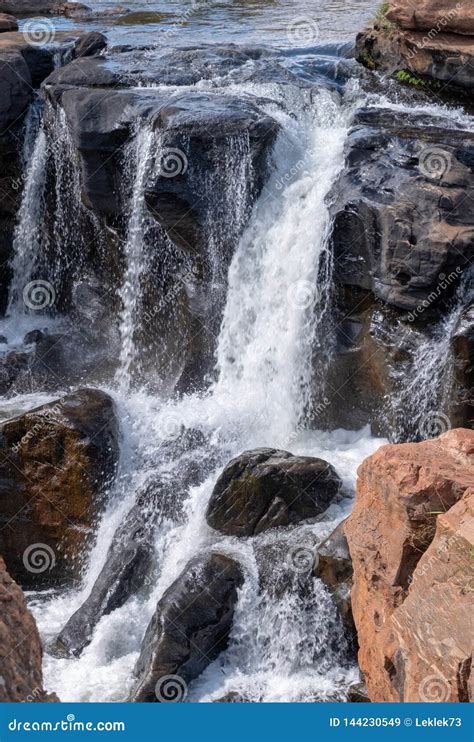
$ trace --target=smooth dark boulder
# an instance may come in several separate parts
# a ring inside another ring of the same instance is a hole
[[[215,529],[228,535],[247,536],[255,535],[272,528],[293,524],[319,515],[327,509],[341,489],[341,480],[331,465],[321,459],[295,456],[287,452],[273,449],[257,449],[244,453],[229,463],[217,481],[208,505],[206,516],[208,523]]]
[[[167,683],[173,684],[173,678],[178,679],[183,690],[180,700],[184,700],[186,684],[199,676],[202,672],[227,646],[239,589],[243,582],[243,573],[238,563],[225,556],[216,553],[197,557],[190,562],[177,580],[168,589],[160,600],[155,613],[147,629],[142,645],[141,653],[134,670],[137,680],[129,700],[137,702],[167,701]]]
[[[106,492],[115,474],[119,453],[119,433],[113,400],[103,392],[91,389],[81,389],[62,398],[7,421],[0,426],[0,525],[0,550],[12,575],[24,587],[50,586],[79,577],[83,559],[98,517],[104,506]]]

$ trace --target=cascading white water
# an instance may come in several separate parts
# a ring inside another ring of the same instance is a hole
[[[32,149],[30,143],[32,139],[31,130],[27,139],[28,145],[25,149],[26,160],[25,165],[26,178],[13,241],[13,247],[14,255],[12,263],[12,270],[13,276],[9,296],[7,315],[25,314],[28,308],[23,300],[23,291],[32,279],[37,262],[42,252],[41,244],[45,237],[42,219],[44,207],[43,196],[45,185],[48,150],[47,137],[41,124]],[[31,129],[36,128],[31,123]]]
[[[350,500],[333,505],[319,523],[246,540],[220,537],[207,526],[204,515],[212,487],[225,461],[243,450],[258,446],[286,447],[294,452],[326,458],[337,468],[349,490],[359,461],[381,444],[366,431],[298,434],[298,424],[305,407],[311,375],[311,354],[308,339],[315,321],[314,308],[318,298],[318,268],[327,233],[328,212],[326,198],[343,162],[343,146],[352,115],[352,103],[342,104],[327,91],[320,91],[311,102],[303,90],[296,117],[283,112],[281,106],[268,106],[283,128],[274,151],[275,168],[233,258],[217,356],[218,379],[208,393],[166,402],[142,393],[124,394],[123,388],[116,397],[125,435],[120,477],[103,520],[82,591],[32,604],[47,645],[86,597],[104,560],[116,526],[134,502],[134,496],[147,476],[158,476],[168,465],[160,460],[160,447],[181,429],[201,429],[218,455],[219,465],[203,484],[191,489],[184,505],[185,521],[162,520],[156,534],[157,566],[153,576],[155,586],[150,596],[134,596],[122,607],[100,620],[92,641],[77,660],[45,658],[46,685],[58,688],[63,700],[125,700],[133,681],[132,673],[145,629],[159,598],[193,556],[210,547],[233,556],[241,562],[246,578],[237,609],[229,648],[190,688],[190,698],[202,701],[217,698],[231,691],[262,701],[344,697],[344,689],[355,676],[355,668],[348,667],[339,620],[331,600],[320,582],[309,575],[295,574],[287,560],[288,549],[307,544],[313,549],[348,511]],[[144,179],[152,140],[145,134],[135,142],[138,154],[129,235],[130,254],[140,261]],[[267,585],[283,581],[286,587],[282,595],[259,589],[259,576],[268,571]],[[302,160],[304,165],[289,183],[287,175],[294,163]],[[128,304],[127,328],[133,328],[133,303]],[[129,276],[130,288],[138,275],[132,271]]]
[[[125,161],[130,171],[127,180],[129,188],[130,210],[124,251],[126,263],[125,273],[120,293],[122,308],[120,319],[121,348],[117,378],[123,391],[128,391],[130,384],[131,367],[136,356],[135,347],[135,337],[141,278],[146,268],[145,247],[145,237],[144,233],[146,220],[145,187],[151,164],[153,144],[155,140],[153,129],[146,125],[138,125],[131,144],[127,149]]]

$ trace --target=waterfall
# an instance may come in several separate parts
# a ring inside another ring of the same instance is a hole
[[[398,392],[390,396],[388,404],[395,421],[395,437],[402,441],[409,439],[416,440],[436,437],[445,432],[452,426],[449,417],[449,401],[452,395],[454,367],[454,360],[452,344],[453,334],[463,311],[474,299],[474,276],[472,266],[464,275],[451,303],[451,307],[430,332],[421,337],[416,333],[417,343],[408,366],[403,366],[402,372],[394,374]]]
[[[340,621],[329,594],[312,574],[296,574],[287,563],[288,549],[309,543],[312,551],[348,512],[349,500],[334,504],[319,522],[242,540],[223,537],[209,530],[204,513],[217,476],[229,458],[255,446],[288,447],[292,452],[330,459],[348,487],[352,486],[359,461],[381,444],[367,433],[303,433],[298,429],[311,386],[311,336],[317,323],[320,295],[327,287],[318,283],[320,260],[324,253],[328,224],[328,195],[343,162],[343,148],[352,117],[352,104],[342,104],[325,90],[315,95],[310,104],[303,90],[297,117],[269,104],[268,114],[277,116],[282,130],[275,146],[273,172],[252,213],[231,262],[226,300],[216,356],[216,381],[208,391],[165,401],[144,392],[128,392],[128,383],[115,394],[124,431],[124,458],[134,449],[133,461],[125,460],[93,550],[82,590],[41,604],[36,613],[45,641],[54,636],[87,596],[105,559],[115,528],[134,503],[134,497],[146,480],[157,481],[192,464],[206,472],[203,482],[182,493],[178,484],[172,494],[182,515],[162,514],[155,536],[156,567],[153,572],[151,594],[139,593],[98,623],[91,643],[75,661],[45,656],[46,682],[60,687],[63,700],[126,700],[144,631],[160,597],[194,555],[212,547],[239,560],[247,577],[237,607],[229,648],[190,688],[191,699],[202,701],[233,690],[262,701],[342,698],[357,669],[349,661]],[[141,128],[133,143],[133,183],[127,235],[127,278],[123,288],[122,337],[129,339],[122,369],[129,372],[140,272],[143,268],[144,190],[154,140],[147,128]],[[171,461],[163,454],[183,429],[200,432],[206,442]],[[300,159],[305,163],[288,183],[287,174]],[[242,167],[241,178],[247,177],[247,167]],[[281,592],[275,590],[275,585],[285,585]]]
[[[132,367],[136,357],[135,338],[138,310],[141,291],[141,278],[146,268],[145,235],[147,212],[145,201],[145,188],[150,169],[154,136],[153,128],[138,124],[134,138],[126,151],[125,160],[129,170],[127,180],[130,206],[124,251],[126,263],[125,273],[120,293],[122,304],[120,323],[121,348],[117,378],[123,391],[130,387]]]
[[[31,112],[27,119],[24,150],[24,170],[26,174],[22,196],[13,241],[12,280],[10,288],[7,315],[27,313],[27,307],[23,299],[23,292],[26,286],[32,281],[36,267],[43,252],[43,242],[45,238],[45,231],[43,227],[44,205],[43,196],[46,180],[46,167],[48,155],[48,146],[47,137],[42,124],[37,122],[36,108],[32,108]]]

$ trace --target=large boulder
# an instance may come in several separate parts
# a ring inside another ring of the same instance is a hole
[[[141,653],[134,671],[138,679],[129,700],[139,702],[160,702],[185,700],[187,683],[196,678],[227,646],[239,589],[243,582],[243,574],[240,565],[228,557],[218,554],[211,554],[195,558],[189,563],[183,572],[160,599],[155,613],[147,629],[142,645]]]
[[[13,14],[16,16],[21,16],[36,15],[41,16],[45,14],[49,14],[55,12],[61,3],[60,0],[0,0],[0,12]]]
[[[472,566],[470,562],[474,538],[474,432],[466,429],[455,429],[436,439],[420,443],[384,446],[363,462],[359,470],[355,508],[344,527],[354,567],[352,606],[360,645],[359,662],[366,679],[371,701],[379,702],[460,701],[472,700],[472,689],[469,685],[471,654],[470,637],[466,627],[470,626],[472,603]]]
[[[329,507],[341,488],[341,480],[331,465],[322,459],[294,456],[288,452],[272,449],[257,449],[245,452],[227,465],[216,483],[208,505],[206,516],[208,523],[215,529],[228,535],[247,536],[255,535],[272,528],[293,524],[319,515]]]
[[[34,619],[27,607],[24,595],[21,589],[8,574],[4,561],[0,556],[0,661],[1,665],[0,702],[53,702],[58,700],[54,694],[49,694],[44,690],[42,676],[42,660],[43,652],[39,633]]]
[[[52,585],[71,578],[79,578],[84,554],[98,516],[105,504],[105,493],[114,476],[119,456],[119,435],[113,400],[108,395],[98,390],[81,389],[60,399],[42,406],[2,424],[0,433],[0,549],[13,576],[24,586]]]

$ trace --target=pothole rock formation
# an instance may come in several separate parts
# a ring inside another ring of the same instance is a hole
[[[409,702],[458,701],[472,700],[470,623],[472,610],[472,554],[474,539],[474,431],[458,429],[422,443],[384,446],[360,466],[355,507],[345,526],[354,569],[352,604],[360,647],[359,662],[366,679],[371,701]]]
[[[441,0],[424,0],[415,6],[410,0],[390,0],[382,8],[372,26],[361,32],[357,38],[357,59],[371,69],[378,69],[396,76],[399,80],[417,85],[424,84],[433,86],[438,94],[460,91],[466,93],[474,88],[474,11],[470,0],[462,0],[452,5]]]
[[[57,584],[66,579],[78,578],[93,528],[105,502],[105,493],[115,474],[119,452],[119,432],[112,399],[100,390],[83,389],[5,422],[0,428],[0,516],[3,527],[0,532],[0,549],[12,574],[24,587]]]
[[[293,524],[319,515],[327,509],[341,489],[341,480],[331,465],[322,459],[294,456],[287,452],[273,449],[257,449],[244,453],[229,463],[217,481],[210,499],[206,515],[208,523],[215,529],[228,535],[245,536],[256,535],[272,528]]]
[[[1,667],[0,702],[52,702],[58,700],[55,694],[49,694],[43,689],[42,670],[42,645],[35,621],[28,609],[22,590],[8,574],[4,561],[0,556],[0,661]]]
[[[218,554],[212,554],[197,557],[188,564],[184,571],[165,593],[159,602],[155,613],[147,629],[142,645],[141,653],[135,668],[135,674],[138,679],[130,700],[138,702],[153,702],[171,700],[185,700],[187,683],[196,678],[227,646],[239,589],[243,582],[243,574],[240,565],[228,557]],[[179,694],[179,698],[173,697],[173,693]]]

